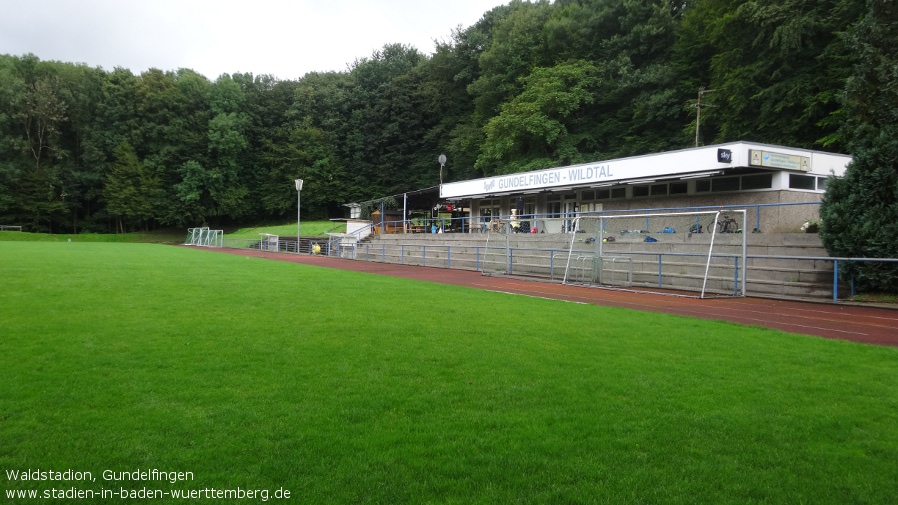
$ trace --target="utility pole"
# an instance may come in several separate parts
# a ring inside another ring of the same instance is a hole
[[[715,90],[706,90],[703,86],[698,89],[698,98],[695,106],[697,110],[696,128],[695,139],[695,147],[699,147],[700,137],[700,128],[701,114],[702,102],[701,102],[703,94],[712,92]],[[705,107],[710,106],[708,105],[704,105]]]

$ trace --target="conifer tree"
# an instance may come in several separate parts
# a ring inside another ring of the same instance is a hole
[[[843,178],[830,178],[821,210],[821,238],[830,255],[837,257],[898,258],[898,54],[894,49],[898,34],[898,4],[889,0],[867,0],[868,12],[850,33],[850,42],[861,59],[846,86],[843,134],[853,158]],[[856,278],[861,289],[898,293],[898,265],[864,262],[846,265],[845,274]]]

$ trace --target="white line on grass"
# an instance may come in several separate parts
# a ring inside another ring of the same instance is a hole
[[[590,303],[577,301],[554,297],[545,296],[541,296],[530,294],[514,292],[506,291],[502,291],[493,289],[485,288],[484,290],[489,292],[505,294],[521,296],[534,298],[547,300],[560,301],[571,303],[587,305]]]

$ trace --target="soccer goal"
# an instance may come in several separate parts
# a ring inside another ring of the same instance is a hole
[[[490,219],[480,222],[481,231],[486,237],[484,245],[478,248],[477,269],[484,275],[507,275],[548,276],[555,280],[556,274],[560,275],[564,266],[564,249],[554,250],[555,244],[545,248],[545,243],[556,244],[567,244],[568,234],[573,230],[576,214],[572,213],[556,217],[518,215],[513,208],[510,215],[493,215]],[[531,238],[542,238],[543,247]]]
[[[201,246],[208,247],[223,247],[223,230],[212,230],[207,227],[201,227],[199,228],[189,228],[186,240],[185,241],[185,245]]]
[[[663,289],[665,293],[706,298],[713,296],[745,296],[747,247],[746,236],[742,232],[746,227],[747,212],[743,209],[731,210],[658,213],[583,215],[575,219],[571,233],[563,282],[567,284],[582,284],[615,289],[646,290],[652,288]]]
[[[486,231],[486,241],[480,259],[480,271],[482,275],[507,274],[511,272],[510,253],[510,233],[514,232],[510,219],[497,217],[483,223]]]

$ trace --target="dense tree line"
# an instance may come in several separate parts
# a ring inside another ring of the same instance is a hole
[[[455,31],[450,42],[437,43],[431,56],[401,44],[388,45],[339,72],[311,73],[296,81],[246,74],[221,75],[213,81],[186,68],[175,71],[150,70],[139,75],[121,67],[109,71],[77,64],[40,60],[36,55],[0,55],[0,222],[51,232],[122,231],[159,227],[256,222],[290,216],[296,206],[292,179],[304,178],[303,214],[311,218],[342,215],[340,205],[438,184],[438,154],[447,154],[446,181],[689,147],[696,141],[696,92],[704,87],[700,143],[744,140],[845,152],[849,145],[842,125],[847,114],[866,114],[862,106],[847,107],[840,99],[863,56],[846,34],[871,11],[862,0],[567,0],[524,2],[517,0],[486,13],[475,25]],[[855,83],[855,94],[863,97],[864,89]]]

